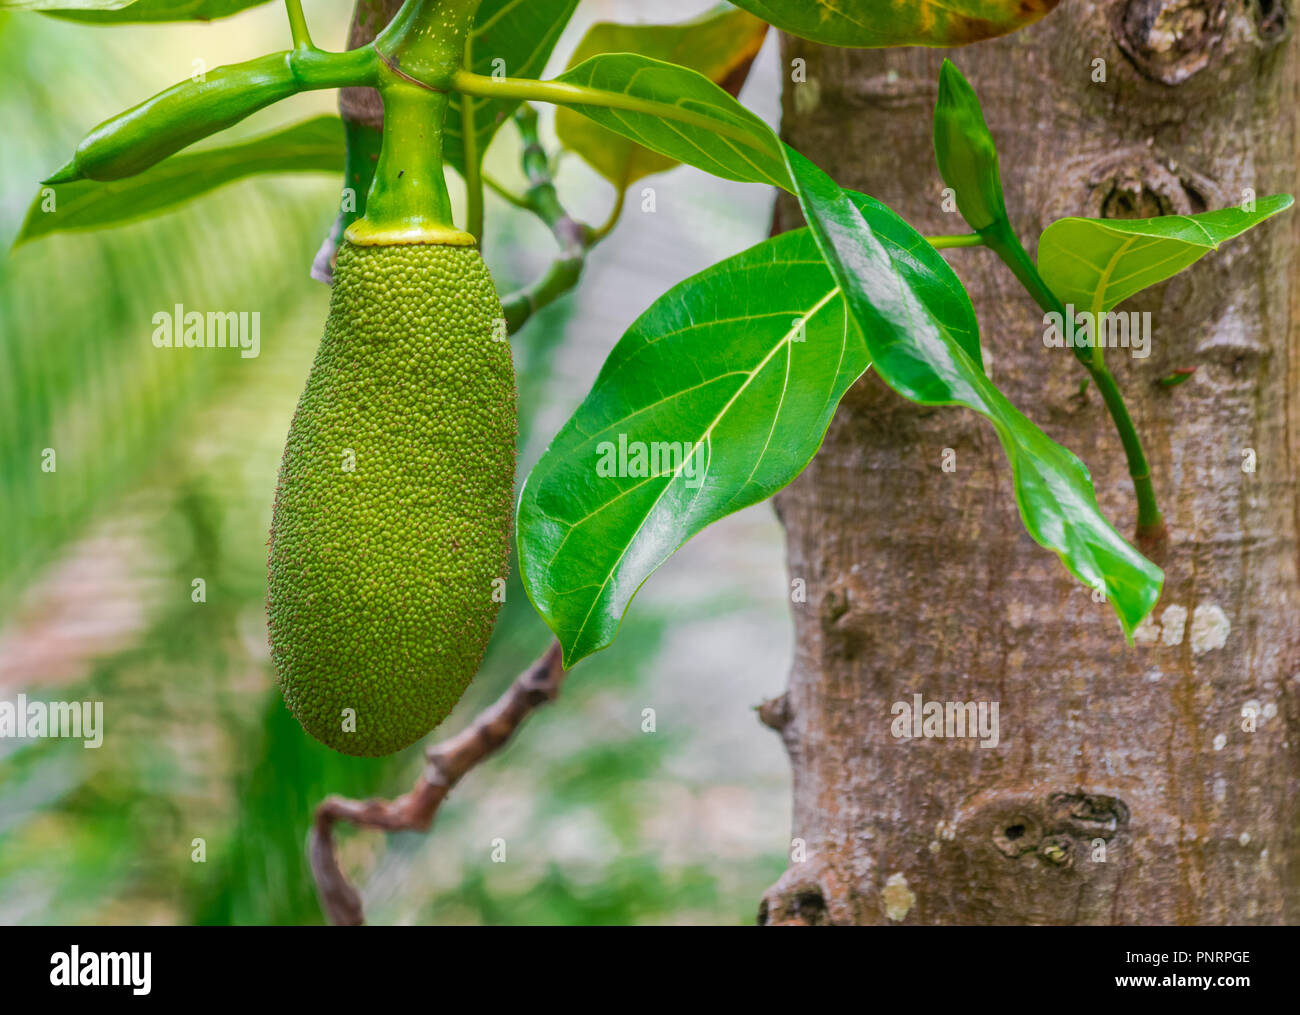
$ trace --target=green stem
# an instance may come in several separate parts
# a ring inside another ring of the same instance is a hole
[[[1147,460],[1140,440],[1116,381],[1108,369],[1103,366],[1089,371],[1115,423],[1126,454],[1130,474],[1134,482],[1138,506],[1137,530],[1140,538],[1157,534],[1164,528],[1163,518],[1157,503]]]
[[[1005,220],[1000,220],[980,234],[986,245],[995,252],[1044,311],[1060,315],[1062,321],[1066,320],[1067,312],[1064,306],[1042,279],[1033,261]],[[1091,364],[1091,349],[1075,347],[1074,354],[1086,368]]]
[[[476,178],[477,156],[472,143],[467,144],[467,180],[470,184],[470,233],[455,228],[444,172],[443,139],[451,79],[463,68],[468,48],[468,37],[480,0],[408,0],[372,44],[381,63],[379,88],[385,109],[382,148],[364,215],[347,229],[348,241],[366,244],[421,243],[472,245],[478,241],[472,229],[482,227],[481,184]]]
[[[741,143],[756,150],[763,151],[767,148],[751,129],[691,111],[672,104],[594,88],[555,81],[491,77],[460,70],[451,77],[450,86],[456,91],[481,97],[539,101],[563,105],[587,105],[641,113],[697,127]]]
[[[475,119],[474,97],[463,92],[460,96],[464,174],[467,196],[467,214],[466,231],[481,243],[484,229],[484,186],[481,173],[481,163]],[[466,37],[464,60],[465,66],[472,66],[472,38]]]
[[[303,11],[301,0],[285,0],[294,48],[300,50],[309,50],[314,48]]]
[[[371,188],[382,146],[382,131],[369,125],[345,119],[345,187],[350,193],[351,201],[341,209],[341,222],[344,230],[365,213],[367,197]]]
[[[283,54],[299,90],[311,90],[357,86],[378,86],[380,61],[376,52],[369,46],[343,53],[332,53],[314,49],[296,49]]]
[[[1075,347],[1074,353],[1096,384],[1116,428],[1124,449],[1138,504],[1137,536],[1139,543],[1162,538],[1166,530],[1157,502],[1147,458],[1117,382],[1105,364],[1103,350],[1095,340],[1091,347]],[[1045,312],[1058,315],[1063,324],[1068,320],[1069,312],[1043,280],[1034,263],[1005,219],[1000,219],[979,234],[987,245],[1000,257]]]
[[[514,119],[522,141],[521,166],[529,183],[528,192],[518,201],[547,225],[560,247],[560,253],[542,278],[522,289],[503,298],[502,303],[508,331],[514,334],[538,311],[574,288],[583,273],[587,253],[612,230],[617,221],[624,202],[620,199],[614,212],[603,226],[595,229],[574,219],[562,206],[553,182],[554,163],[540,143],[537,112],[525,103],[517,112]]]
[[[930,236],[926,238],[930,245],[936,249],[946,249],[981,246],[985,245],[985,238],[978,233],[971,234]]]
[[[381,73],[380,90],[384,106],[384,123],[382,145],[364,216],[348,227],[347,240],[359,244],[423,243],[473,245],[474,238],[454,227],[451,203],[444,176],[442,152],[444,122],[449,95],[412,84],[386,68]]]
[[[525,197],[514,192],[488,174],[482,172],[481,177],[486,186],[510,204],[524,210],[531,210],[531,206]]]
[[[374,40],[374,48],[393,71],[419,85],[445,92],[451,90],[453,78],[464,69],[467,41],[480,0],[406,0],[392,20]]]
[[[612,232],[621,219],[626,202],[624,193],[619,193],[616,198],[616,202],[605,222],[593,230],[590,237],[590,245],[600,242]]]

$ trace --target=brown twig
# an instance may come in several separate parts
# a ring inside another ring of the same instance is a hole
[[[558,696],[565,673],[558,641],[511,684],[507,691],[459,734],[426,749],[426,764],[413,789],[395,800],[353,800],[336,796],[327,797],[317,808],[310,839],[310,859],[322,908],[330,924],[354,926],[365,922],[360,895],[347,879],[339,866],[333,835],[333,825],[342,819],[358,826],[393,831],[407,830],[428,831],[438,809],[453,787],[472,768],[504,745],[531,712]]]

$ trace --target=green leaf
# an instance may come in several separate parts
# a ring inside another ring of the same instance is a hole
[[[223,18],[265,3],[269,0],[133,0],[44,0],[33,0],[38,4],[46,4],[42,9],[56,18],[91,23],[143,23],[194,20],[208,21]],[[1,6],[8,0],[0,0]],[[21,4],[26,0],[16,0]]]
[[[1132,295],[1177,274],[1220,245],[1292,205],[1291,195],[1275,195],[1259,199],[1251,212],[1233,208],[1187,216],[1176,215],[1134,220],[1067,218],[1051,223],[1040,237],[1037,256],[1039,273],[1061,301],[1092,312],[1107,312]]]
[[[99,229],[160,214],[233,181],[255,174],[286,172],[342,172],[344,164],[343,125],[337,116],[321,116],[267,135],[236,144],[178,154],[137,175],[109,182],[82,180],[45,188],[34,198],[14,246],[54,232]]]
[[[470,40],[472,60],[470,69],[479,74],[528,78],[540,76],[562,32],[576,8],[578,0],[484,0],[478,10]],[[499,99],[474,99],[473,104],[476,145],[480,161],[501,125],[507,121],[519,104],[519,100]],[[454,95],[448,109],[444,131],[444,159],[461,173],[464,169],[464,126],[461,100]]]
[[[1086,466],[1077,457],[1053,442],[1018,411],[988,379],[963,342],[951,331],[952,310],[936,302],[932,293],[911,286],[898,266],[898,257],[916,253],[926,241],[881,204],[874,217],[865,215],[827,175],[798,153],[788,149],[792,179],[797,180],[801,205],[827,262],[843,290],[850,313],[862,330],[876,373],[894,389],[911,400],[930,405],[960,405],[981,413],[992,422],[1012,466],[1016,498],[1026,530],[1039,544],[1057,553],[1068,570],[1092,589],[1105,591],[1128,638],[1158,600],[1163,573],[1131,547],[1101,514]],[[882,216],[895,218],[890,236],[874,227]]]
[[[820,43],[845,47],[870,48],[917,45],[930,46],[958,46],[1006,34],[1033,23],[1054,9],[1060,0],[732,0],[736,4],[786,32]]]
[[[608,129],[674,160],[684,162],[726,179],[771,184],[791,191],[793,187],[782,154],[782,146],[768,126],[718,85],[696,71],[670,63],[634,54],[609,54],[594,57],[558,76],[556,82],[601,90],[630,109],[571,101],[565,105]],[[690,121],[665,118],[655,105],[671,106]]]
[[[768,31],[768,24],[727,4],[685,23],[672,24],[626,25],[606,22],[593,25],[579,44],[569,63],[571,68],[596,55],[615,53],[632,53],[688,67],[719,84],[733,96],[738,94]],[[557,112],[556,131],[563,146],[577,153],[621,192],[637,179],[675,167],[679,161],[658,154],[601,127],[573,111],[561,106]]]
[[[769,128],[726,93],[693,71],[630,55],[595,57],[563,76],[570,83],[592,86],[627,100],[628,110],[576,103],[573,107],[613,130],[658,151],[729,179],[776,184],[797,193],[826,261],[845,292],[851,314],[862,329],[869,354],[882,378],[901,394],[923,404],[967,406],[991,419],[1011,462],[1017,501],[1028,533],[1043,546],[1057,552],[1069,571],[1110,600],[1129,635],[1158,599],[1163,573],[1134,550],[1101,514],[1086,466],[1027,420],[987,379],[980,363],[974,322],[942,295],[962,286],[940,258],[931,266],[935,279],[902,273],[909,257],[921,260],[926,241],[883,205],[867,216],[818,168],[779,142]],[[658,103],[672,105],[692,122],[666,119],[653,108]]]
[[[670,290],[636,321],[612,351],[591,391],[529,475],[519,502],[518,533],[522,577],[530,598],[562,643],[566,667],[610,643],[636,590],[679,546],[710,523],[773,494],[801,472],[819,447],[840,396],[869,365],[860,335],[847,328],[843,302],[809,232],[804,230],[773,238],[708,269]]]

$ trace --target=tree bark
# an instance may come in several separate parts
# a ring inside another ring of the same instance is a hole
[[[761,711],[786,742],[794,773],[793,862],[760,903],[760,923],[1069,924],[1274,924],[1300,920],[1300,591],[1297,575],[1300,403],[1300,305],[1296,283],[1300,217],[1292,210],[1232,242],[1178,277],[1131,300],[1124,308],[1153,314],[1151,357],[1110,356],[1148,451],[1169,531],[1162,600],[1130,649],[1113,614],[1022,531],[1005,458],[991,426],[970,411],[909,404],[870,373],[848,393],[814,464],[776,500],[787,535],[790,576],[806,583],[807,602],[794,604],[797,646],[787,694]],[[967,231],[944,209],[930,136],[939,62],[950,55],[977,89],[998,144],[1013,223],[1030,248],[1045,225],[1061,216],[1137,217],[1239,206],[1248,193],[1296,192],[1299,79],[1293,4],[1271,0],[1070,0],[1036,26],[1007,38],[951,52],[838,50],[785,38],[785,60],[805,59],[808,83],[786,85],[786,137],[842,183],[882,199],[925,234]],[[1068,350],[1044,348],[1042,315],[990,252],[972,248],[946,254],[975,300],[991,377],[1027,415],[1089,465],[1102,507],[1121,531],[1132,534],[1136,508],[1119,441],[1096,391],[1078,392],[1083,375]],[[999,702],[1000,743],[983,749],[975,739],[895,738],[891,705],[924,701]],[[1189,383],[1165,389],[1157,379],[1188,365],[1198,368]],[[799,213],[784,199],[777,220],[794,226]],[[955,452],[956,472],[942,471],[944,448]]]

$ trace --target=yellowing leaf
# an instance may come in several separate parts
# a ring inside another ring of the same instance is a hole
[[[1056,7],[1059,0],[734,0],[736,5],[755,14],[781,30],[820,43],[844,47],[869,48],[918,45],[927,46],[959,46],[1013,32],[1042,18]]]
[[[722,86],[734,96],[738,94],[767,32],[768,24],[743,11],[727,5],[686,23],[662,25],[629,25],[599,22],[587,32],[570,61],[571,68],[594,56],[611,53],[632,53],[688,67]],[[582,157],[621,192],[638,179],[674,167],[679,161],[652,151],[606,129],[573,110],[561,107],[557,113],[557,132],[562,144]]]

